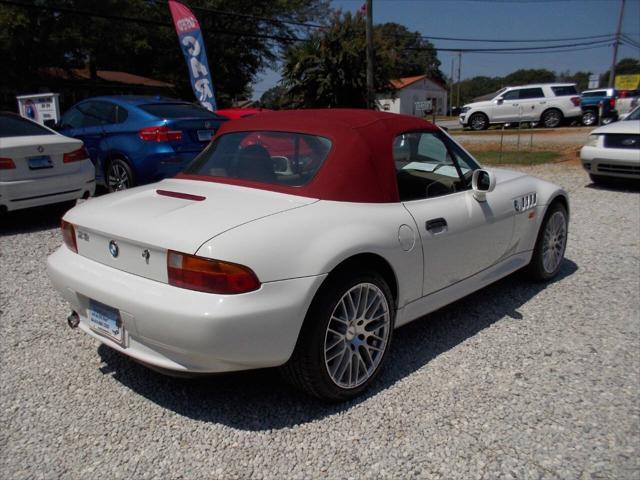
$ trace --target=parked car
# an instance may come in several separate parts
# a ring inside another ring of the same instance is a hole
[[[594,183],[602,183],[611,178],[640,179],[640,107],[638,107],[622,121],[617,122],[598,128],[591,132],[587,144],[582,147],[580,155],[583,166]]]
[[[597,125],[599,122],[605,125],[618,119],[618,113],[616,109],[616,100],[618,96],[617,91],[612,88],[606,88],[604,89],[596,89],[583,91],[581,94],[582,123],[586,126],[590,126]],[[600,120],[600,111],[603,117]]]
[[[65,135],[83,140],[96,170],[97,181],[105,185],[111,192],[173,176],[188,164],[210,141],[215,132],[226,119],[195,104],[164,97],[136,96],[105,96],[87,99],[75,105],[63,115],[58,130]]]
[[[575,84],[538,84],[534,85],[511,87],[506,87],[491,95],[489,99],[475,102],[464,105],[459,116],[459,122],[464,127],[468,127],[474,130],[484,130],[491,125],[522,122],[541,123],[543,127],[553,128],[558,127],[564,120],[577,119],[581,117],[580,100]]]
[[[0,213],[14,210],[59,203],[72,205],[78,198],[87,198],[94,194],[95,188],[94,168],[83,145],[82,141],[66,137],[37,123],[10,112],[0,112]]]
[[[567,239],[569,212],[567,193],[560,187],[519,172],[484,168],[444,131],[422,119],[377,111],[326,109],[266,113],[226,123],[209,146],[176,178],[95,199],[70,210],[62,221],[64,245],[48,258],[48,271],[53,284],[74,309],[67,321],[112,348],[160,371],[209,373],[279,366],[290,381],[311,394],[329,400],[343,400],[359,394],[376,379],[389,349],[394,329],[525,267],[534,279],[549,280],[560,272]]]

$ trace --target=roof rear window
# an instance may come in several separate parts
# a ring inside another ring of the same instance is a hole
[[[13,114],[0,114],[0,138],[5,137],[15,137],[41,135],[54,135],[51,131],[33,122]]]
[[[223,135],[218,138],[197,157],[183,172],[187,174],[239,179],[288,186],[303,186],[312,180],[327,157],[332,145],[329,139],[317,136],[290,132],[254,131],[250,132],[236,132]]]
[[[154,104],[145,104],[138,106],[144,111],[158,117],[167,119],[182,118],[205,118],[212,119],[218,117],[215,113],[209,111],[199,105],[186,103],[158,103]]]
[[[577,95],[578,93],[575,86],[573,85],[569,85],[567,86],[552,86],[551,88],[555,96],[564,96]]]
[[[581,96],[586,98],[593,97],[599,97],[606,96],[606,90],[598,90],[600,91],[583,92]]]

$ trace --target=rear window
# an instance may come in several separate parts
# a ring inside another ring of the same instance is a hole
[[[53,133],[47,129],[33,122],[16,115],[10,114],[0,114],[0,137],[14,137],[40,135],[52,135]]]
[[[581,96],[586,98],[593,97],[599,97],[606,96],[606,90],[602,90],[602,91],[583,92]]]
[[[544,98],[544,94],[542,88],[524,88],[520,90],[519,99]]]
[[[238,132],[226,134],[218,138],[208,147],[185,169],[184,173],[188,174],[240,179],[288,186],[303,186],[312,180],[327,157],[332,145],[327,138],[311,135],[287,132],[254,131],[252,132]]]
[[[163,103],[161,104],[148,104],[140,105],[140,108],[146,112],[161,118],[205,118],[210,119],[217,118],[218,116],[204,108],[198,105],[185,103]]]
[[[555,96],[566,96],[577,95],[578,93],[575,86],[571,85],[569,86],[552,86],[551,88]]]

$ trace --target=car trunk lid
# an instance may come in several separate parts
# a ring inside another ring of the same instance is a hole
[[[51,135],[12,137],[5,137],[0,140],[0,157],[10,159],[14,162],[15,168],[0,170],[0,178],[4,181],[11,181],[30,180],[62,174],[73,173],[74,168],[81,168],[76,162],[64,164],[64,154],[80,149],[83,145],[82,141],[58,135]]]
[[[73,209],[65,216],[65,220],[75,225],[78,249],[79,254],[98,262],[131,273],[163,282],[167,282],[166,253],[168,249],[194,255],[201,245],[210,239],[230,229],[257,219],[313,203],[318,200],[257,189],[194,180],[170,179],[151,185],[136,188],[92,199]]]

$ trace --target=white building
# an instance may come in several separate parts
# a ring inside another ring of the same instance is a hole
[[[426,75],[422,75],[391,80],[391,84],[395,91],[395,98],[391,98],[388,94],[378,96],[377,101],[379,110],[421,117],[430,114],[434,111],[439,115],[443,115],[447,111],[448,93],[446,88],[437,81],[431,79]]]

